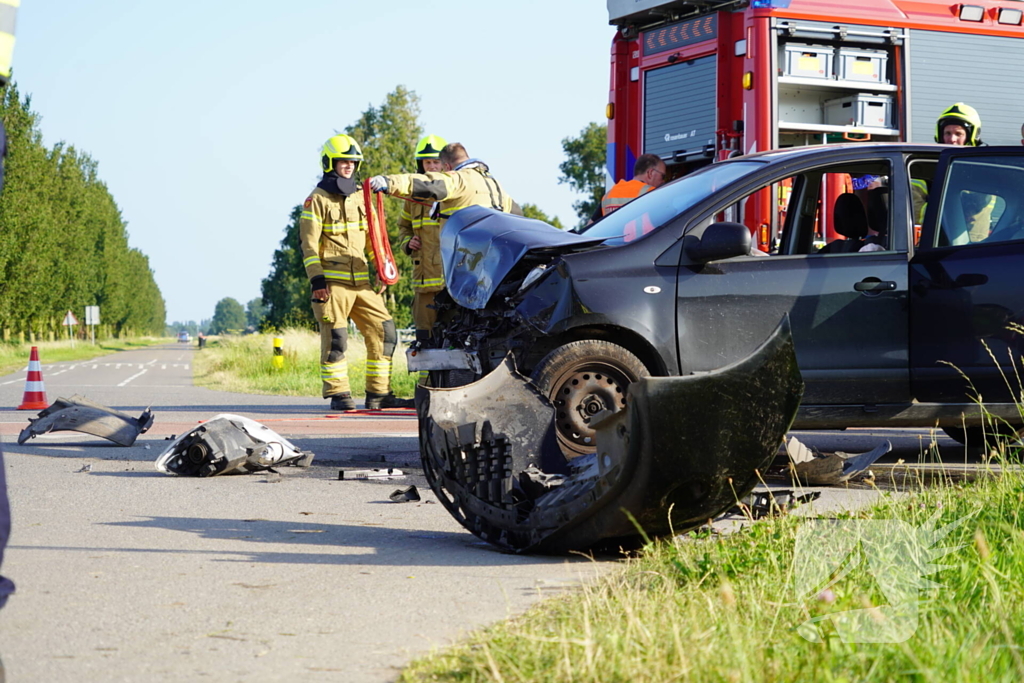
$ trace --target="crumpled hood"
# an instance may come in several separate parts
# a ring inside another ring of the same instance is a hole
[[[456,212],[446,223],[441,236],[441,251],[447,290],[456,303],[465,308],[477,310],[484,308],[496,289],[516,264],[530,251],[549,249],[562,253],[600,243],[605,239],[594,239],[561,230],[540,221],[501,212],[486,207],[474,206]]]

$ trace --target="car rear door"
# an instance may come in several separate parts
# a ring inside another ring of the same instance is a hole
[[[957,147],[943,152],[929,195],[921,243],[912,260],[910,272],[911,341],[911,380],[914,397],[923,402],[962,402],[980,394],[986,403],[1019,401],[1024,326],[1024,147],[970,148]]]
[[[908,273],[907,233],[909,202],[893,201],[886,211],[889,239],[885,249],[851,253],[818,253],[820,240],[813,244],[811,230],[821,235],[828,179],[847,169],[876,169],[895,197],[907,197],[907,180],[899,154],[886,158],[852,159],[823,168],[818,156],[807,161],[808,168],[788,166],[760,187],[784,187],[792,180],[793,194],[771,190],[778,197],[785,197],[786,229],[789,244],[771,256],[735,259],[681,267],[677,295],[677,331],[681,372],[706,371],[736,361],[753,351],[787,313],[790,317],[799,365],[805,382],[804,405],[856,405],[905,402],[909,400],[908,314],[907,297]],[[720,214],[707,220],[738,220],[736,206],[716,207]],[[860,180],[868,174],[846,174]],[[815,183],[813,191],[800,190]]]

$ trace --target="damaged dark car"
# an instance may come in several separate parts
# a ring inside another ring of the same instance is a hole
[[[458,211],[446,224],[441,243],[448,291],[438,296],[438,321],[432,343],[409,350],[410,369],[430,369],[433,387],[455,387],[476,381],[502,365],[508,355],[554,407],[555,437],[568,461],[595,450],[595,417],[624,410],[628,385],[645,376],[673,377],[706,373],[749,357],[787,315],[805,388],[793,429],[822,429],[860,426],[939,427],[961,441],[983,438],[984,418],[977,396],[1006,429],[1020,428],[1020,387],[1012,384],[1023,341],[1014,328],[1024,324],[1024,293],[1017,266],[1024,250],[1024,148],[945,148],[933,145],[854,144],[811,147],[756,154],[713,164],[646,194],[578,234],[478,207]],[[768,225],[749,225],[755,203],[777,206]],[[751,247],[751,229],[772,234],[770,254]],[[968,207],[980,201],[988,211],[986,228],[979,231]],[[834,187],[874,178],[874,188],[850,190],[836,198]],[[844,237],[826,245],[828,222]]]

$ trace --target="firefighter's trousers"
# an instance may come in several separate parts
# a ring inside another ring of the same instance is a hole
[[[328,280],[327,284],[330,296],[326,303],[313,302],[313,311],[319,323],[321,346],[320,366],[323,398],[350,391],[346,356],[348,320],[351,319],[364,338],[366,352],[365,391],[380,394],[390,394],[391,361],[397,342],[397,333],[390,314],[385,307],[382,296],[374,291],[369,284],[352,286]]]
[[[414,323],[416,330],[422,330],[430,332],[436,322],[437,314],[436,310],[427,306],[433,305],[437,291],[424,292],[417,290],[414,294],[412,313]]]

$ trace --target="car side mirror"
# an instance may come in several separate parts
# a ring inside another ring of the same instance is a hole
[[[689,241],[684,247],[687,257],[693,261],[702,263],[716,260],[720,260],[749,254],[751,247],[751,234],[748,228],[742,224],[730,222],[722,222],[712,224],[706,228],[699,240]]]

